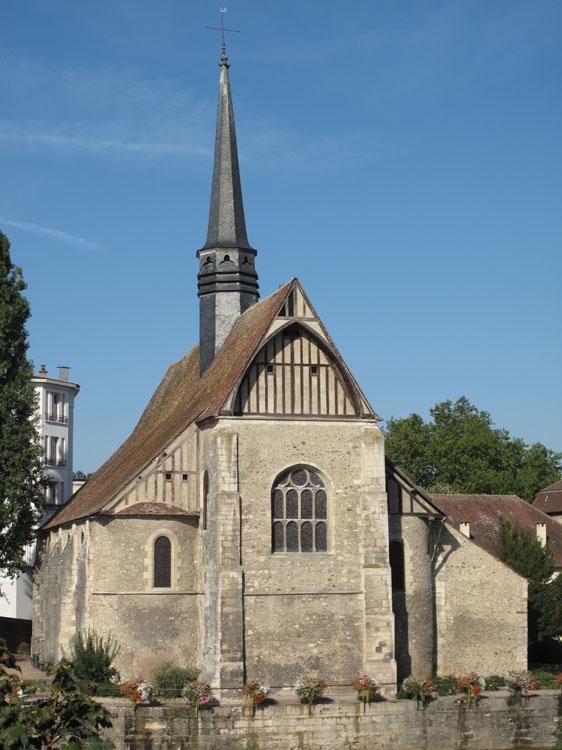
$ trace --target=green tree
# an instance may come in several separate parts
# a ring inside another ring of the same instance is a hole
[[[500,523],[498,549],[498,558],[529,581],[528,598],[528,620],[530,640],[542,641],[546,637],[557,637],[562,635],[562,577],[551,580],[554,572],[554,555],[548,543],[545,547],[529,533],[520,529],[507,518],[502,518]]]
[[[530,533],[520,529],[508,518],[504,517],[500,520],[498,558],[518,573],[528,579],[531,584],[538,585],[548,583],[554,572],[554,555],[549,545],[544,546],[537,540],[532,537]]]
[[[78,680],[67,663],[61,662],[55,670],[52,681],[47,687],[48,694],[34,700],[24,697],[34,694],[40,686],[39,681],[22,681],[17,673],[21,671],[4,641],[0,638],[0,744],[6,750],[77,750],[84,747],[93,750],[113,750],[114,744],[110,741],[100,739],[101,730],[112,726],[109,710],[92,700],[88,695],[89,687],[87,682]]]
[[[22,293],[26,286],[23,280],[21,270],[12,264],[9,251],[10,245],[6,237],[0,232],[0,571],[8,575],[14,575],[22,566],[23,547],[34,540],[38,515],[44,507],[45,487],[41,457],[41,448],[34,421],[34,391],[31,379],[33,372],[31,363],[27,358],[27,332],[24,326],[30,315],[29,303]]]
[[[386,454],[421,487],[429,491],[444,491],[463,493],[518,494],[530,503],[541,488],[556,481],[562,475],[562,456],[537,443],[529,448],[521,439],[511,438],[507,430],[495,428],[489,412],[480,411],[463,396],[454,403],[449,400],[436,404],[430,411],[431,419],[426,422],[417,413],[403,419],[390,419],[385,430]]]

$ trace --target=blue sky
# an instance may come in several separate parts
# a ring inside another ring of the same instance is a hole
[[[262,297],[297,275],[375,410],[385,418],[427,413],[435,402],[465,395],[513,435],[562,452],[561,360],[562,116],[562,3],[558,0],[363,0],[319,2],[232,0],[224,24],[242,31],[227,35],[248,234],[257,254]],[[33,314],[29,324],[31,359],[55,375],[57,364],[71,365],[71,378],[82,385],[76,404],[75,470],[94,471],[128,435],[167,368],[197,342],[196,251],[206,240],[218,82],[219,35],[203,27],[220,23],[218,6],[205,0],[43,0],[3,2],[0,78],[0,227],[11,240],[13,260],[23,267]]]

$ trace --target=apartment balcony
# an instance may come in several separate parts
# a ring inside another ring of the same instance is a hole
[[[45,421],[57,423],[62,424],[68,424],[68,417],[63,415],[55,414],[49,414],[47,411],[44,415]]]
[[[47,466],[58,467],[66,467],[67,461],[66,463],[66,459],[60,459],[50,458],[50,457],[45,459],[45,465]]]

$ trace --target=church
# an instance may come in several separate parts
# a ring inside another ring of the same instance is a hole
[[[169,368],[129,438],[43,528],[34,581],[32,654],[42,662],[59,660],[76,632],[89,629],[117,640],[120,650],[116,663],[123,679],[150,675],[164,661],[198,668],[215,691],[238,689],[246,679],[259,679],[276,689],[289,688],[305,673],[318,675],[334,686],[344,686],[365,673],[379,680],[389,695],[404,676],[477,672],[485,675],[527,668],[527,583],[469,535],[386,458],[379,418],[346,365],[297,277],[259,301],[256,251],[248,242],[244,216],[228,61],[222,48],[214,166],[207,239],[198,253],[199,344]]]

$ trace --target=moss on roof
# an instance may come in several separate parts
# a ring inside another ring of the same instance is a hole
[[[199,377],[199,346],[195,347],[176,363],[171,365],[147,406],[132,433],[110,458],[89,479],[70,500],[43,528],[50,529],[99,513],[107,504],[180,434],[192,423],[217,416],[231,391],[241,377],[260,344],[261,340],[293,285],[292,279],[273,294],[249,308],[235,323],[224,345],[202,377]]]

